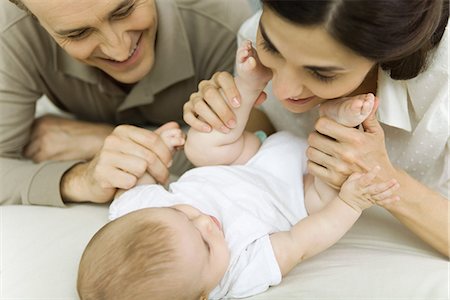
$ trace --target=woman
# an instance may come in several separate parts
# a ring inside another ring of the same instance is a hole
[[[401,187],[397,193],[403,201],[383,207],[427,243],[445,256],[449,257],[448,220],[450,177],[448,170],[450,154],[448,103],[448,28],[448,0],[420,1],[401,0],[383,1],[277,1],[263,0],[262,18],[254,17],[243,26],[241,33],[248,39],[257,31],[256,46],[261,62],[273,71],[272,90],[277,101],[267,101],[263,107],[276,129],[289,129],[308,138],[309,172],[338,188],[353,170],[382,166],[381,178],[396,178]],[[230,75],[223,72],[214,75],[212,80],[203,82],[199,85],[200,92],[193,95],[185,107],[185,121],[199,130],[213,127],[220,130],[234,125],[234,117],[227,104],[236,107],[239,96]],[[368,92],[375,93],[379,99],[378,117],[380,124],[374,116],[363,123],[364,132],[343,127],[326,118],[317,119],[317,105],[343,97]],[[217,90],[218,86],[223,89],[228,101],[223,101]],[[199,114],[206,122],[196,118]]]
[[[0,3],[0,119],[1,187],[0,203],[17,203],[62,206],[64,202],[106,202],[112,199],[115,188],[131,188],[143,173],[148,172],[163,183],[167,180],[172,159],[170,152],[159,137],[157,130],[153,132],[140,127],[156,127],[171,120],[182,121],[182,105],[201,79],[210,77],[217,70],[233,70],[235,37],[238,28],[250,12],[246,1],[230,3],[213,1],[160,0],[62,1],[10,0],[22,10],[7,1]],[[77,121],[49,116],[34,121],[36,101],[44,94],[61,109],[74,115]]]

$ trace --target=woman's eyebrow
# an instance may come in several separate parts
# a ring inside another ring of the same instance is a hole
[[[261,34],[263,38],[266,42],[270,48],[271,48],[277,52],[279,52],[277,48],[274,46],[269,37],[268,37],[266,32],[260,20],[259,22],[259,27]]]
[[[66,36],[77,32],[81,32],[84,30],[89,29],[88,25],[83,27],[72,29],[67,29],[55,30],[55,33],[61,36]],[[124,0],[118,4],[115,9],[114,9],[109,13],[107,14],[108,18],[112,17],[118,11],[127,6],[131,4],[134,0]]]
[[[321,72],[326,72],[341,71],[345,71],[346,69],[340,67],[332,66],[310,66],[308,65],[303,67],[306,69],[308,69],[312,71]]]

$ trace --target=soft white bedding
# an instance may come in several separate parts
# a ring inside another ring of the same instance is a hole
[[[381,208],[373,207],[365,212],[363,216],[345,237],[330,249],[296,267],[283,281],[281,285],[271,288],[268,292],[251,298],[272,300],[285,299],[438,299],[449,299],[449,261],[440,255],[418,239],[390,215]],[[89,204],[80,204],[62,208],[27,206],[0,206],[1,259],[0,264],[0,299],[77,299],[75,286],[78,261],[85,246],[90,238],[107,220],[107,207]]]

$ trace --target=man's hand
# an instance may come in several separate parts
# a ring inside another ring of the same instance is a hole
[[[65,201],[74,202],[108,202],[112,199],[117,189],[128,189],[136,185],[139,179],[147,173],[159,183],[166,183],[169,175],[168,167],[171,163],[172,157],[170,150],[158,133],[145,129],[129,125],[120,125],[114,129],[112,133],[105,139],[100,151],[94,157],[91,161],[74,166],[73,168],[66,172],[61,181],[61,193]]]
[[[111,133],[114,127],[110,125],[73,120],[51,115],[46,115],[35,120],[33,125],[29,143],[25,147],[23,152],[24,156],[38,163],[43,161],[52,160],[60,160],[60,161],[77,159],[88,160],[92,159],[96,153],[100,150],[105,138]]]

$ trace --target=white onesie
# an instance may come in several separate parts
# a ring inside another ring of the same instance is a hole
[[[114,219],[132,211],[149,207],[165,207],[177,204],[190,204],[204,213],[214,216],[221,222],[231,255],[230,264],[222,280],[210,295],[211,299],[247,297],[267,290],[270,286],[280,284],[281,274],[268,236],[273,232],[286,231],[307,215],[304,203],[303,174],[306,169],[306,142],[287,132],[279,132],[267,138],[257,153],[244,165],[199,167],[186,172],[178,181],[171,184],[168,191],[158,184],[138,186],[126,192],[112,203],[110,210],[110,219]]]

